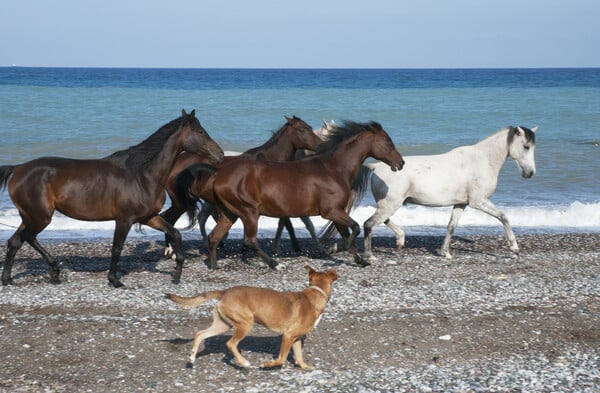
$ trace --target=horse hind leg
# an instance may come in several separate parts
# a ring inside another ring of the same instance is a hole
[[[14,259],[18,250],[22,247],[23,243],[21,236],[21,232],[23,228],[23,224],[22,223],[18,230],[9,239],[7,243],[7,253],[5,259],[1,280],[3,285],[9,285],[14,283],[14,282],[11,276],[12,272],[12,268],[14,263]]]
[[[22,223],[14,234],[8,241],[7,245],[8,249],[7,252],[1,280],[3,285],[7,285],[13,283],[11,276],[15,256],[25,241],[31,245],[42,257],[46,261],[50,267],[50,279],[52,283],[60,283],[60,270],[56,261],[39,243],[35,236],[44,229],[50,223],[50,217],[44,220],[39,220],[35,223]]]

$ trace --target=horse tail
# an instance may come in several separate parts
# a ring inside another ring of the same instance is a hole
[[[198,295],[187,297],[177,295],[169,293],[165,293],[165,297],[169,299],[179,305],[185,308],[191,308],[199,306],[205,302],[212,299],[221,299],[225,291],[221,290],[217,290],[215,291],[210,291],[198,294]]]
[[[205,181],[208,177],[213,175],[217,171],[216,167],[206,164],[194,164],[180,172],[175,181],[174,188],[174,193],[177,199],[188,215],[189,222],[188,229],[193,227],[197,222],[198,207],[197,203],[200,198],[194,191],[195,186],[197,182]]]
[[[5,189],[10,178],[16,166],[12,166],[8,165],[6,166],[0,166],[0,189]]]
[[[371,174],[373,170],[369,165],[362,165],[360,168],[351,185],[350,194],[346,207],[346,212],[350,213],[354,209],[360,204],[366,193],[370,180]],[[329,222],[321,234],[321,240],[328,240],[332,238],[336,229],[333,222]]]

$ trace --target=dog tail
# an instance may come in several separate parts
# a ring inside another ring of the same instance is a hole
[[[165,297],[185,308],[191,308],[199,306],[205,302],[211,299],[220,299],[225,291],[210,291],[208,292],[202,293],[194,296],[188,297],[181,296],[169,293],[165,293]]]

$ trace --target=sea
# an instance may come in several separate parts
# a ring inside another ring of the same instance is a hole
[[[381,123],[403,155],[438,154],[459,146],[472,144],[509,125],[538,126],[536,154],[537,174],[529,179],[523,179],[516,164],[509,157],[500,174],[497,188],[492,200],[507,216],[516,233],[600,232],[600,68],[482,69],[161,69],[139,68],[48,68],[0,67],[0,165],[17,164],[42,156],[59,156],[77,158],[98,158],[139,143],[167,122],[179,116],[182,109],[194,109],[203,126],[229,155],[263,144],[285,121],[284,116],[296,115],[318,129],[324,120],[376,121]],[[406,205],[391,218],[410,235],[443,235],[450,215],[451,207],[436,208]],[[72,239],[112,237],[114,222],[81,222],[56,213],[51,223],[38,238]],[[457,235],[504,234],[499,221],[468,207],[456,231]],[[5,189],[0,194],[0,239],[8,239],[20,223],[19,215]],[[361,224],[374,212],[374,200],[369,194],[351,215]],[[278,222],[274,218],[262,217],[259,224],[259,236],[272,236]],[[160,238],[161,234],[148,227],[128,235]],[[237,222],[230,236],[241,237],[243,227]],[[299,236],[308,236],[301,222],[294,220]],[[198,236],[196,229],[184,231],[184,238]],[[392,235],[383,225],[374,234]],[[325,224],[325,220],[314,218],[317,229]],[[188,223],[182,218],[176,225],[183,230]]]

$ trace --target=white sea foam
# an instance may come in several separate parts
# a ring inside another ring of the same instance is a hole
[[[513,228],[518,232],[600,232],[600,202],[590,203],[574,202],[567,206],[526,206],[500,207],[506,214]],[[400,209],[391,219],[410,234],[440,234],[444,232],[450,216],[451,208],[434,208],[412,205],[407,205]],[[111,238],[114,230],[114,221],[90,222],[74,220],[57,213],[48,227],[40,234],[39,238],[90,238],[101,237]],[[481,233],[502,231],[502,225],[495,219],[474,209],[467,208],[460,220],[458,230],[464,233]],[[21,221],[16,208],[0,211],[0,239],[8,239]],[[272,236],[277,228],[277,219],[261,216],[259,224],[259,237]],[[362,225],[373,213],[375,209],[373,206],[360,206],[352,213],[352,217]],[[132,229],[129,236],[133,237],[146,236],[162,236],[159,232],[144,226],[144,231],[140,233]],[[292,219],[298,236],[307,237],[308,233],[299,219]],[[239,219],[233,226],[230,236],[234,238],[241,238],[243,226]],[[312,217],[316,228],[320,228],[328,223],[320,217]],[[375,234],[392,235],[383,225],[375,229]],[[175,225],[181,229],[187,227],[187,219],[184,215]],[[214,222],[210,218],[207,225],[208,231],[214,226]],[[198,236],[195,229],[193,235],[184,233],[184,237]]]

